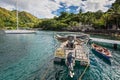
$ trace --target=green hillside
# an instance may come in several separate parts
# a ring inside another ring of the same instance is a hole
[[[70,30],[74,29],[78,29],[82,30],[85,29],[89,29],[91,26],[92,30],[93,28],[96,29],[120,29],[120,0],[116,0],[115,3],[113,3],[111,8],[106,12],[101,12],[103,11],[99,10],[96,12],[90,12],[82,13],[82,9],[81,11],[80,9],[78,14],[76,14],[65,12],[61,12],[61,15],[59,17],[55,17],[52,19],[47,19],[43,20],[41,23],[40,22],[38,26],[46,30],[58,30],[62,29],[60,30],[64,29],[66,30],[70,29],[68,30],[72,29]]]
[[[24,28],[29,28],[36,27],[41,28],[47,30],[61,30],[66,29],[64,30],[80,29],[80,30],[87,29],[112,29],[116,30],[120,29],[120,0],[116,0],[115,3],[113,3],[111,8],[106,12],[101,12],[103,11],[99,10],[96,12],[90,12],[82,13],[82,9],[81,11],[80,9],[78,14],[76,14],[65,12],[61,12],[61,15],[59,17],[55,17],[51,19],[39,19],[29,13],[25,12],[26,11],[19,12],[19,27]],[[0,8],[0,29],[15,29],[16,27],[16,11],[14,10],[15,11],[10,11],[3,8]]]
[[[15,29],[16,27],[16,10],[12,11],[10,11],[0,7],[0,29]],[[40,20],[36,17],[32,15],[31,14],[24,11],[20,12],[19,13],[19,18],[18,16],[19,20],[19,27],[22,28],[30,28],[35,27],[35,25],[39,23]]]

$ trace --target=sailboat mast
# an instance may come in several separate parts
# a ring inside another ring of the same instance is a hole
[[[18,17],[18,0],[16,0],[16,16],[17,20],[16,18],[17,22],[17,31],[18,29],[18,22],[19,24]]]

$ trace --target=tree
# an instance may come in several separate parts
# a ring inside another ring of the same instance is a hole
[[[102,19],[104,23],[105,29],[108,29],[108,25],[109,25],[108,21],[110,20],[110,15],[108,13],[104,13],[101,18]]]
[[[82,12],[82,9],[80,7],[79,14],[83,13]]]
[[[69,13],[67,12],[61,12],[61,15],[59,17],[60,20],[63,19],[67,18],[69,15]]]
[[[4,23],[0,18],[0,29],[4,28]]]
[[[94,14],[96,18],[96,19],[100,19],[103,14],[104,13],[100,10],[96,11],[98,12],[94,12],[96,13]]]
[[[109,14],[111,14],[111,20],[112,24],[116,26],[116,28],[117,30],[120,25],[119,21],[120,23],[120,1],[116,0],[116,1],[108,11]]]

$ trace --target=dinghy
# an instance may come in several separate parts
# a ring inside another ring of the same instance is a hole
[[[93,43],[91,46],[92,46],[92,50],[96,52],[97,54],[101,55],[108,60],[112,57],[111,52],[106,48],[100,46]]]
[[[63,42],[67,41],[68,37],[67,39],[67,36],[63,36],[57,35],[55,36],[57,40],[61,41],[59,42]]]

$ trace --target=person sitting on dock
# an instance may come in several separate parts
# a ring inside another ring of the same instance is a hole
[[[74,48],[74,42],[75,42],[73,37],[71,36],[68,37],[68,42],[67,47],[72,48]]]

